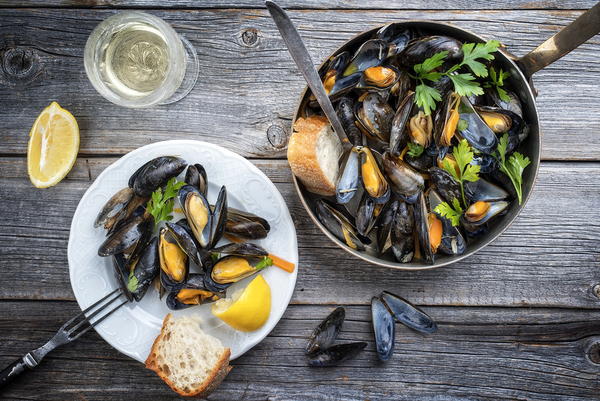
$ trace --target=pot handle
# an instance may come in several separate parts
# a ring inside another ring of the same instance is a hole
[[[574,21],[557,33],[551,37],[531,52],[517,60],[517,64],[521,67],[525,76],[529,79],[531,75],[559,59],[600,32],[600,2],[593,7],[581,15]]]

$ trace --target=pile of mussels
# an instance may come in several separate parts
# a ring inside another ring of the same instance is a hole
[[[455,93],[450,79],[446,75],[432,85],[441,93],[442,101],[430,116],[415,104],[415,80],[409,75],[412,67],[439,52],[448,51],[446,60],[459,61],[462,56],[461,41],[445,36],[424,36],[399,24],[390,24],[380,29],[372,39],[367,40],[352,53],[344,51],[332,57],[321,70],[323,83],[353,147],[342,159],[335,200],[317,199],[315,207],[317,217],[332,233],[351,248],[404,263],[419,259],[433,264],[436,253],[459,255],[465,252],[469,240],[486,232],[489,221],[506,212],[510,202],[517,196],[509,178],[500,169],[494,154],[501,135],[508,134],[507,157],[518,148],[528,133],[519,98],[514,92],[506,90],[507,101],[501,99],[495,89],[485,89],[484,95],[465,97]],[[434,212],[437,205],[444,201],[451,203],[454,198],[461,199],[461,188],[452,175],[442,168],[446,159],[455,165],[452,146],[465,138],[475,153],[472,163],[480,166],[480,179],[475,182],[466,182],[464,189],[467,204],[459,226],[453,226],[449,220]],[[323,113],[312,95],[301,107],[300,117]],[[424,150],[417,158],[407,153],[409,143],[420,145]],[[466,122],[461,130],[460,119]]]
[[[127,187],[117,192],[104,206],[96,218],[94,227],[105,227],[107,237],[98,250],[100,256],[113,258],[114,271],[118,281],[130,300],[140,301],[154,280],[161,296],[168,292],[166,303],[170,309],[180,309],[217,300],[224,296],[225,290],[232,284],[257,272],[256,266],[269,253],[261,247],[245,241],[262,239],[268,235],[270,227],[266,219],[227,206],[227,194],[225,186],[221,187],[215,204],[211,205],[207,200],[208,182],[205,170],[200,164],[188,165],[181,157],[165,156],[151,160],[139,168],[130,178]],[[155,227],[154,218],[145,208],[153,191],[164,186],[170,179],[179,175],[186,167],[185,184],[178,190],[177,198],[186,217],[174,223],[168,222],[154,235]],[[236,242],[216,247],[223,236]],[[194,264],[198,273],[191,273]]]

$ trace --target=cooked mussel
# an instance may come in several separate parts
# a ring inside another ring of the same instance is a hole
[[[152,233],[153,223],[152,217],[144,214],[129,219],[126,223],[122,224],[119,229],[111,233],[98,249],[98,255],[103,257],[123,253],[137,244],[143,238],[149,239],[149,237]]]
[[[345,68],[348,62],[349,58],[349,52],[343,52],[331,58],[323,75],[322,79],[323,85],[327,93],[329,94],[337,80]]]
[[[403,148],[405,147],[409,140],[409,136],[406,129],[414,103],[414,91],[408,91],[405,97],[401,101],[393,118],[391,123],[389,147],[390,147],[390,153],[395,156],[399,156]]]
[[[141,253],[141,254],[133,266],[130,266],[130,271],[127,277],[127,288],[128,290],[138,302],[144,297],[150,285],[154,280],[160,271],[160,264],[158,252],[158,238],[154,237],[148,244]]]
[[[424,185],[424,177],[405,162],[399,158],[394,156],[388,152],[386,152],[383,157],[383,164],[386,175],[389,179],[394,192],[405,197],[409,197],[417,193],[423,189]]]
[[[356,105],[355,115],[358,126],[365,135],[379,140],[388,143],[390,138],[390,133],[392,121],[394,114],[393,110],[384,98],[379,94],[374,92],[366,95],[363,101]]]
[[[197,266],[202,267],[202,264],[199,255],[199,250],[197,246],[193,236],[188,230],[186,226],[176,223],[167,222],[166,225],[167,230],[170,232],[172,238],[176,241],[179,246],[186,254]]]
[[[162,228],[159,233],[158,242],[159,265],[161,269],[160,276],[160,280],[163,287],[168,291],[173,291],[179,289],[187,279],[189,271],[188,257],[184,251],[179,245],[176,240],[168,229]]]
[[[403,324],[408,327],[423,333],[430,334],[437,331],[437,325],[430,316],[406,300],[398,296],[387,291],[384,291],[381,295],[382,301],[386,304],[396,321]]]
[[[509,197],[509,193],[500,187],[482,178],[481,178],[473,182],[465,182],[464,185],[465,196],[470,203],[474,203],[478,201],[493,201],[504,200]]]
[[[130,178],[128,184],[134,191],[137,196],[149,196],[158,188],[166,184],[168,180],[180,174],[185,168],[187,164],[183,159],[173,156],[162,156],[149,161],[139,168]]]
[[[272,265],[272,260],[266,256],[259,257],[255,256],[247,256],[229,255],[219,259],[212,266],[210,274],[213,281],[219,284],[230,284],[239,281],[244,278],[248,277],[267,267]]]
[[[494,132],[480,116],[466,97],[462,97],[460,109],[460,119],[465,121],[463,129],[459,130],[462,137],[467,140],[472,147],[484,153],[489,154],[493,153],[497,145],[497,138]]]
[[[227,220],[228,209],[227,202],[227,194],[226,187],[222,185],[214,205],[211,209],[211,227],[208,248],[213,248],[217,244],[224,234]]]
[[[413,31],[398,23],[391,23],[384,26],[378,30],[376,37],[385,41],[388,43],[388,52],[387,57],[391,57],[402,52],[414,35]]]
[[[263,248],[259,245],[247,242],[243,242],[239,243],[231,243],[218,247],[214,248],[210,251],[212,254],[216,254],[220,257],[224,255],[246,256],[263,257],[268,256],[268,252]]]
[[[356,126],[355,121],[354,111],[355,107],[355,103],[353,99],[347,96],[343,96],[338,99],[336,108],[336,112],[341,123],[350,141],[354,145],[362,145],[362,135],[358,127]]]
[[[442,224],[442,235],[438,250],[443,253],[449,255],[459,255],[464,253],[467,245],[466,241],[459,228],[452,225],[451,221],[434,211],[438,205],[443,202],[443,200],[440,195],[436,192],[434,188],[430,188],[427,192],[427,199],[429,210],[434,212]]]
[[[270,230],[270,226],[267,220],[254,214],[229,207],[227,211],[227,219],[225,225],[225,232],[226,236],[238,241],[256,240],[266,238]]]
[[[99,213],[94,223],[94,227],[104,226],[105,229],[109,230],[119,219],[121,215],[126,209],[128,204],[134,195],[133,190],[127,186],[119,191],[108,200]]]
[[[461,98],[456,92],[450,92],[445,99],[440,110],[436,115],[435,122],[435,131],[434,136],[435,142],[438,148],[449,147],[456,131],[460,117],[459,108],[461,102]]]
[[[174,310],[184,309],[193,306],[217,301],[223,297],[224,293],[215,292],[207,289],[204,284],[203,274],[191,274],[188,280],[177,289],[171,291],[167,297],[166,303],[169,309]]]
[[[348,76],[342,76],[338,77],[333,86],[329,92],[329,96],[332,101],[346,94],[355,89],[358,84],[362,78],[362,72],[358,72]]]
[[[200,193],[206,197],[208,189],[208,181],[206,172],[204,168],[201,164],[188,165],[185,177],[185,183],[194,187],[198,189]]]
[[[421,63],[426,59],[431,57],[435,54],[446,50],[448,53],[445,60],[449,62],[459,61],[463,57],[462,47],[462,43],[456,39],[444,36],[428,36],[417,39],[414,39],[410,41],[402,52],[398,56],[398,61],[402,64],[411,68],[415,65]]]
[[[432,139],[433,125],[431,115],[425,115],[424,111],[419,111],[417,114],[410,118],[409,125],[409,134],[412,142],[417,144],[427,149]]]
[[[129,266],[128,259],[123,253],[120,253],[112,255],[112,262],[113,272],[118,284],[122,291],[130,302],[134,299],[128,288]]]
[[[353,148],[346,152],[342,162],[341,169],[342,173],[339,178],[336,184],[336,200],[338,204],[346,204],[355,196],[359,189],[360,183],[360,166],[359,155],[356,149]]]
[[[184,185],[179,191],[178,197],[190,228],[199,244],[203,248],[207,248],[211,241],[213,219],[213,215],[209,203],[205,197],[198,189],[190,185]]]
[[[424,258],[427,263],[434,263],[434,256],[442,240],[443,229],[442,222],[434,212],[430,210],[425,195],[421,192],[419,195],[418,201],[414,208],[415,226],[420,245],[423,252]]]
[[[453,178],[451,174],[447,171],[438,167],[433,167],[429,169],[429,173],[431,181],[439,193],[445,201],[451,203],[455,199],[461,199],[462,195],[461,194],[460,184]]]
[[[380,255],[385,254],[392,246],[392,233],[393,223],[398,209],[399,201],[396,199],[391,199],[381,213],[381,217],[379,219],[379,228],[377,231],[377,239],[378,251]]]
[[[378,66],[370,67],[363,71],[362,77],[356,87],[359,89],[374,90],[380,91],[389,89],[397,83],[400,77],[399,71],[395,68],[391,66],[386,66],[380,65]]]
[[[351,342],[353,343],[338,344],[321,351],[315,353],[308,357],[308,365],[312,367],[324,367],[335,366],[342,362],[353,358],[357,355],[367,346],[367,342]]]
[[[486,223],[506,210],[509,204],[505,201],[497,201],[493,202],[481,201],[477,201],[469,206],[465,212],[462,218],[467,225],[478,226]]]
[[[391,248],[396,260],[401,263],[407,263],[411,262],[414,256],[414,240],[413,236],[414,226],[414,215],[412,206],[404,202],[400,202],[399,204],[392,223],[391,236]]]
[[[374,333],[376,349],[378,357],[381,361],[387,361],[393,353],[395,341],[395,324],[394,319],[388,309],[382,301],[380,297],[372,297],[371,304],[372,324]]]
[[[316,201],[316,214],[319,220],[327,229],[330,232],[352,249],[359,250],[364,250],[365,248],[370,242],[367,238],[360,237],[352,223],[339,211],[322,199]]]
[[[343,307],[337,307],[334,311],[329,314],[313,331],[310,336],[307,344],[305,350],[307,354],[314,354],[330,347],[335,341],[341,329],[345,316],[345,311]]]
[[[367,68],[381,65],[387,56],[388,47],[388,43],[382,40],[376,39],[372,39],[366,41],[360,46],[343,72],[344,77],[349,76],[356,73],[365,71]]]
[[[377,215],[376,214],[376,208],[377,206],[372,198],[365,192],[362,198],[358,208],[355,220],[358,233],[363,236],[367,236],[373,227],[375,223]]]
[[[374,153],[367,147],[362,146],[354,148],[360,155],[361,173],[362,183],[365,190],[373,199],[375,203],[385,203],[389,198],[391,192],[387,181],[381,170],[379,163]]]

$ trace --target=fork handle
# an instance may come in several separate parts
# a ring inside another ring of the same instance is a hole
[[[0,374],[0,388],[1,388],[13,381],[16,377],[20,375],[27,370],[36,365],[30,366],[25,360],[29,355],[29,354],[24,357],[20,358],[16,360],[3,370]]]

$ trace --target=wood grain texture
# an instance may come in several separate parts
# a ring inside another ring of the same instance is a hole
[[[425,9],[531,9],[589,9],[595,4],[595,0],[544,0],[540,1],[520,0],[497,0],[493,2],[477,2],[466,0],[440,0],[433,2],[427,2],[415,0],[371,0],[367,2],[358,0],[303,0],[299,1],[289,0],[278,0],[278,4],[287,9],[384,9],[397,10],[414,9],[418,10]],[[1,0],[0,7],[67,7],[86,8],[90,7],[115,8],[150,8],[154,9],[169,8],[202,9],[237,8],[264,8],[264,0],[243,0],[239,1],[225,0],[208,1],[186,0],[171,0],[167,1],[149,0],[53,0],[46,1],[39,0]]]
[[[371,265],[349,255],[329,241],[314,225],[301,205],[290,180],[290,173],[285,160],[253,160],[255,164],[273,180],[286,201],[296,226],[299,246],[300,272],[293,300],[295,304],[364,304],[385,285],[388,289],[401,291],[420,304],[443,305],[550,306],[600,308],[600,301],[592,292],[592,287],[599,282],[600,226],[596,217],[600,201],[600,163],[546,163],[541,167],[538,181],[531,199],[517,221],[494,243],[465,261],[444,268],[418,272],[401,272]],[[113,159],[101,158],[79,159],[73,172],[58,186],[45,190],[36,190],[26,179],[25,164],[21,158],[0,158],[0,216],[0,269],[10,278],[11,286],[0,286],[0,299],[73,299],[68,277],[66,250],[71,219],[79,200],[91,182]]]
[[[0,57],[5,68],[0,69],[0,96],[3,113],[0,135],[0,154],[25,154],[27,133],[37,114],[52,100],[56,100],[78,117],[82,133],[81,150],[83,154],[121,154],[145,144],[164,139],[197,138],[220,144],[249,157],[274,158],[283,157],[295,104],[304,84],[268,14],[263,10],[158,10],[152,11],[169,22],[195,45],[200,59],[201,75],[198,86],[187,98],[176,104],[142,110],[125,109],[111,104],[98,95],[86,78],[82,58],[85,42],[94,26],[114,12],[94,9],[22,9],[16,10],[0,9]],[[538,10],[437,11],[421,10],[358,10],[332,11],[298,10],[291,13],[315,61],[320,61],[357,32],[394,20],[423,19],[450,22],[503,42],[517,55],[525,54],[578,16],[582,11]],[[535,76],[543,134],[543,159],[598,160],[600,153],[600,137],[590,133],[600,131],[600,115],[589,111],[600,109],[600,95],[598,88],[600,40],[594,39]]]
[[[290,306],[277,326],[265,340],[233,363],[234,369],[209,400],[275,400],[279,401],[316,400],[420,400],[435,401],[494,400],[594,400],[600,391],[600,365],[591,363],[585,355],[589,346],[600,339],[600,320],[594,311],[553,309],[425,307],[426,312],[438,322],[439,330],[434,335],[424,336],[397,325],[395,353],[387,363],[380,363],[375,354],[369,306],[346,306],[346,319],[338,341],[368,341],[368,346],[358,357],[335,368],[307,368],[303,349],[310,331],[333,309],[327,306]],[[104,400],[141,399],[164,400],[178,399],[155,375],[140,364],[118,353],[93,332],[49,356],[41,365],[0,394],[6,400]],[[0,366],[7,364],[29,350],[42,344],[62,322],[79,311],[75,302],[0,302],[0,328],[3,340],[0,344]]]

